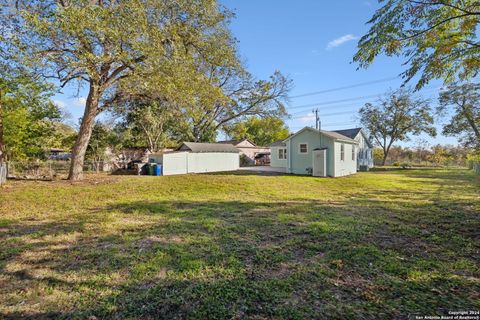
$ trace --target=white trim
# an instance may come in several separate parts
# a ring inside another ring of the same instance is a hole
[[[304,142],[300,143],[298,145],[298,153],[301,154],[308,154],[309,147],[308,143]],[[304,145],[306,146],[306,152],[301,152],[301,146]]]
[[[291,173],[292,171],[292,166],[291,168],[292,164],[291,161],[292,157],[290,156],[288,156],[287,161],[287,173]],[[288,148],[286,149],[290,150],[290,151],[292,155],[292,140],[288,140]]]

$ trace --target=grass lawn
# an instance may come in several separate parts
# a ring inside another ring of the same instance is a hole
[[[151,177],[90,176],[86,181],[72,185],[65,181],[49,182],[11,182],[0,191],[0,318],[34,318],[197,319],[284,319],[406,319],[413,314],[435,315],[451,310],[480,310],[480,180],[470,172],[458,169],[439,170],[424,169],[361,173],[350,177],[331,179],[294,176],[261,176],[250,174],[228,174]]]

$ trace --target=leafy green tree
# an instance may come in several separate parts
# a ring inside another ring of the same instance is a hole
[[[287,78],[277,71],[271,76],[269,80],[255,80],[245,71],[240,72],[226,73],[224,77],[220,78],[221,82],[214,85],[219,87],[228,99],[211,104],[195,105],[187,110],[189,115],[191,129],[190,131],[194,141],[203,141],[207,137],[214,140],[218,130],[227,125],[240,118],[255,116],[266,117],[280,117],[286,114],[285,107],[288,94],[291,88],[291,81]]]
[[[443,117],[453,109],[453,115],[450,120],[443,128],[443,134],[449,136],[459,136],[465,145],[474,147],[480,150],[480,84],[468,83],[464,84],[453,84],[447,87],[440,93],[439,104],[437,110]]]
[[[267,80],[256,80],[243,67],[236,56],[236,52],[229,52],[227,61],[231,64],[227,66],[215,66],[211,60],[208,68],[204,67],[205,62],[200,61],[199,66],[206,74],[211,86],[211,91],[200,88],[186,95],[189,99],[182,97],[167,100],[164,96],[158,97],[157,81],[152,77],[146,82],[153,85],[153,93],[143,87],[133,96],[148,96],[150,100],[167,101],[179,116],[176,123],[171,128],[171,134],[178,140],[205,142],[215,141],[218,131],[240,118],[249,116],[276,117],[285,115],[285,105],[291,85],[290,80],[277,71]],[[126,86],[131,93],[136,84],[127,82]]]
[[[368,103],[363,107],[359,111],[361,123],[371,136],[375,143],[383,149],[383,154],[382,165],[385,165],[386,160],[393,143],[400,141],[405,141],[409,140],[409,134],[418,135],[424,132],[431,136],[436,136],[436,130],[433,125],[434,121],[428,101],[414,96],[410,90],[401,89],[390,93],[383,98],[376,104]]]
[[[439,166],[447,164],[450,157],[448,153],[448,149],[445,147],[439,144],[436,145],[432,147],[431,159],[432,163],[436,166]]]
[[[281,118],[271,117],[264,118],[256,117],[251,117],[243,122],[238,122],[231,126],[224,129],[228,135],[234,139],[240,140],[246,138],[260,146],[267,146],[276,141],[286,139],[289,135],[289,130],[285,123]]]
[[[15,42],[19,52],[16,58],[26,65],[33,66],[44,75],[57,78],[63,87],[72,82],[85,83],[88,91],[85,109],[77,140],[73,149],[69,180],[81,180],[85,153],[90,139],[97,115],[109,107],[107,103],[122,81],[130,77],[136,79],[140,88],[145,79],[157,80],[157,91],[161,90],[164,96],[188,95],[191,83],[196,83],[198,87],[204,88],[209,86],[209,81],[205,77],[203,71],[198,69],[196,60],[200,57],[209,55],[209,50],[216,47],[213,41],[216,30],[223,29],[230,14],[212,0],[164,0],[101,1],[75,0],[64,1],[52,0],[41,1],[18,1],[15,8],[16,18],[11,20],[10,28],[15,35]]]
[[[0,45],[3,54],[0,58],[0,163],[6,158],[11,159],[18,159],[42,156],[45,148],[51,145],[50,141],[54,131],[54,127],[61,118],[61,111],[50,100],[52,93],[52,86],[41,82],[39,78],[29,73],[22,67],[14,63],[10,64],[5,58],[11,53]],[[5,25],[0,22],[0,29]]]
[[[420,78],[417,84],[417,90],[433,79],[442,78],[448,83],[459,79],[469,79],[477,75],[480,70],[480,45],[477,32],[480,14],[480,6],[478,0],[443,0],[439,1],[421,0],[378,0],[383,6],[375,12],[369,23],[371,27],[367,34],[360,39],[357,53],[355,54],[354,59],[362,67],[369,67],[378,55],[383,54],[390,56],[404,56],[408,69],[402,74],[407,81],[413,78],[416,74],[420,74]]]
[[[117,106],[117,112],[124,115],[124,120],[120,125],[123,129],[124,133],[128,130],[128,139],[131,139],[127,143],[133,146],[146,146],[149,151],[153,153],[158,151],[170,144],[169,128],[175,126],[176,118],[179,116],[174,107],[170,106],[166,101],[140,100],[135,100],[131,101],[125,101],[121,106]]]
[[[4,131],[5,153],[9,159],[14,160],[29,158],[39,158],[43,156],[47,148],[56,147],[60,145],[63,138],[57,130],[60,125],[62,115],[58,107],[45,98],[31,97],[27,100],[18,99],[18,96],[8,96],[3,100],[4,110]]]

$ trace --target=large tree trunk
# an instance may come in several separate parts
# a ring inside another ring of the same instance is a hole
[[[100,93],[99,86],[90,83],[90,88],[86,103],[86,105],[80,128],[79,133],[72,151],[72,156],[68,180],[72,181],[81,180],[83,177],[83,168],[85,155],[90,139],[95,122],[95,119],[98,112]]]
[[[471,127],[474,132],[476,138],[477,144],[477,146],[480,146],[480,130],[476,124],[474,118],[469,115],[465,112],[464,113],[465,115],[467,120]]]
[[[387,146],[386,140],[387,141],[385,137],[384,139],[384,145],[382,146],[383,148],[383,153],[384,153],[382,161],[382,166],[384,166],[386,165],[386,161],[391,147],[394,141],[395,140],[391,139]]]
[[[388,158],[388,153],[384,151],[384,154],[382,160],[382,166],[385,166],[386,164],[387,156]]]
[[[5,156],[5,149],[4,136],[3,117],[3,113],[2,96],[2,92],[0,88],[0,165],[4,162]]]

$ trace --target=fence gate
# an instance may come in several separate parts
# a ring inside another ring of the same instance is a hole
[[[0,163],[0,185],[4,184],[6,182],[7,174],[7,167],[6,163]]]

